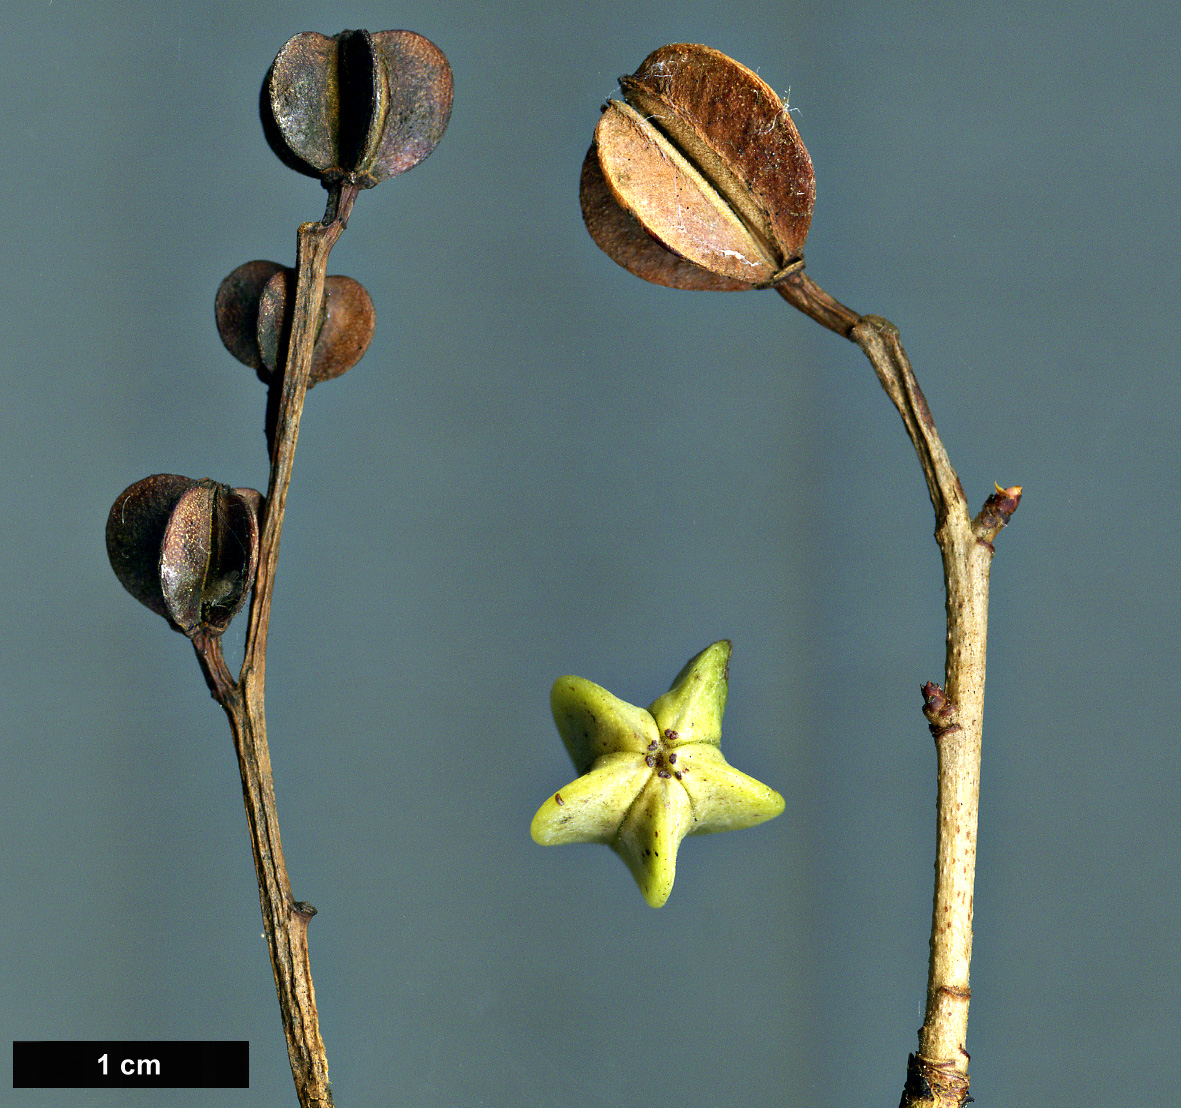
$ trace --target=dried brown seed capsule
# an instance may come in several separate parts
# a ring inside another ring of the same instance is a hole
[[[403,30],[375,32],[344,31],[331,38],[311,31],[295,36],[284,45],[269,71],[260,104],[267,141],[285,163],[330,185],[345,179],[365,188],[410,169],[428,155],[441,138],[450,116],[453,91],[452,75],[444,54],[425,37]]]
[[[169,618],[160,583],[159,569],[160,549],[172,510],[184,491],[197,483],[192,479],[176,474],[157,474],[143,479],[126,488],[115,501],[107,520],[106,541],[109,560],[116,577],[130,594],[157,614]]]
[[[219,335],[225,347],[238,361],[259,371],[264,368],[259,349],[258,334],[259,302],[264,288],[273,275],[283,272],[284,268],[280,263],[264,260],[255,260],[239,266],[220,283],[215,299],[215,314]]]
[[[106,537],[109,560],[118,579],[132,595],[190,637],[197,633],[222,634],[242,606],[253,584],[257,562],[262,495],[251,489],[234,489],[209,480],[199,481],[173,474],[158,474],[134,483],[117,498],[108,517]]]
[[[295,271],[270,261],[252,261],[239,267],[222,281],[215,300],[215,311],[219,333],[225,346],[235,358],[256,370],[263,381],[269,382],[284,355],[292,322],[290,305],[294,304]],[[366,289],[353,279],[337,275],[326,277],[308,386],[342,375],[360,360],[368,348],[375,330],[375,309]]]
[[[626,103],[611,100],[605,109],[583,167],[581,197],[584,219],[595,242],[617,262],[647,280],[673,287],[715,290],[745,289],[772,283],[801,256],[815,198],[813,167],[788,111],[774,91],[752,71],[708,46],[680,44],[660,48],[620,84]]]
[[[309,388],[322,381],[338,377],[359,362],[368,348],[375,330],[375,308],[369,295],[361,284],[349,277],[335,275],[325,279],[320,321],[313,349],[309,378]],[[296,273],[287,269],[272,276],[263,289],[258,310],[257,342],[266,377],[273,375],[283,357],[292,323],[291,310],[295,297]]]

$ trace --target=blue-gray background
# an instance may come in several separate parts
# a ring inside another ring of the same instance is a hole
[[[4,483],[0,612],[4,755],[0,1019],[3,1038],[248,1038],[251,1090],[167,1095],[175,1106],[293,1104],[229,733],[184,640],[121,591],[101,542],[108,505],[128,483],[159,470],[265,487],[261,386],[220,348],[210,309],[219,279],[252,257],[292,262],[296,224],[323,212],[320,187],[280,166],[255,119],[258,84],[279,46],[302,29],[412,27],[445,49],[456,75],[455,114],[441,146],[415,171],[362,197],[330,267],[363,281],[379,309],[379,333],[362,365],[309,398],[289,505],[270,650],[269,723],[285,847],[296,895],[318,905],[311,954],[337,1102],[352,1106],[742,1106],[895,1104],[921,1018],[934,850],[934,761],[917,687],[942,673],[942,586],[929,502],[909,441],[860,353],[769,294],[691,294],[644,285],[602,256],[581,227],[576,181],[601,103],[653,47],[700,40],[739,58],[789,98],[817,169],[819,200],[807,249],[809,273],[846,303],[897,322],[972,502],[981,503],[995,480],[1027,490],[994,564],[971,1024],[972,1089],[981,1104],[1167,1104],[1178,1028],[1178,569],[1177,7],[1094,3],[736,3],[86,4],[11,2],[0,52],[8,199],[0,252]],[[762,829],[686,842],[669,905],[652,912],[617,859],[602,847],[537,848],[526,831],[536,805],[573,775],[547,713],[552,679],[574,672],[647,705],[694,652],[722,636],[736,643],[723,747],[733,763],[784,792],[786,813]],[[100,1105],[114,1095],[23,1091],[18,1105]]]

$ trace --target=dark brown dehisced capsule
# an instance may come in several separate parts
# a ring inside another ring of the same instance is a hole
[[[371,342],[375,331],[376,314],[372,299],[360,283],[349,277],[335,275],[325,278],[320,320],[313,348],[309,377],[309,388],[320,382],[340,376],[360,361]],[[264,287],[259,301],[257,339],[263,369],[268,377],[273,377],[284,356],[291,328],[296,285],[296,271],[286,269],[271,276]]]
[[[136,598],[191,638],[197,633],[222,635],[243,605],[253,585],[257,564],[262,497],[255,489],[233,488],[207,479],[197,480],[173,474],[156,474],[131,485],[116,499],[108,518],[106,537],[109,560],[119,581]]]
[[[217,325],[223,344],[236,359],[255,369],[263,382],[271,382],[286,353],[286,347],[291,328],[296,280],[295,270],[269,261],[255,260],[238,267],[222,281],[214,302]],[[362,359],[374,335],[376,315],[373,303],[364,287],[348,276],[327,276],[310,367],[309,386],[341,375]]]
[[[677,288],[729,290],[763,287],[780,279],[801,259],[815,198],[813,166],[786,105],[758,75],[716,50],[695,44],[675,44],[653,51],[634,74],[619,79],[624,100],[607,103],[584,163],[580,191],[584,220],[595,242],[618,263],[648,281]]]
[[[310,31],[295,36],[280,50],[264,83],[260,104],[264,132],[272,148],[284,163],[329,185],[348,180],[364,189],[412,168],[430,153],[443,135],[451,112],[454,82],[444,53],[422,35],[402,30],[375,32],[346,30],[330,37]]]
[[[285,270],[280,263],[264,260],[255,260],[239,266],[220,282],[215,299],[215,316],[219,334],[224,346],[237,360],[257,371],[264,370],[258,340],[259,302],[264,288],[271,277]]]

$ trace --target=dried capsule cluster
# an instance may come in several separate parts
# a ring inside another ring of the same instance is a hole
[[[286,165],[318,178],[330,191],[329,213],[323,221],[343,227],[356,192],[414,167],[434,149],[448,124],[452,101],[452,76],[444,54],[428,40],[410,31],[356,31],[327,36],[312,32],[296,35],[284,45],[270,67],[262,90],[261,115],[267,140]],[[253,588],[257,568],[262,499],[257,491],[159,473],[133,484],[116,499],[107,523],[107,551],[116,576],[132,595],[190,637],[222,634]],[[220,284],[215,303],[218,331],[227,350],[272,386],[267,408],[267,430],[272,459],[277,459],[275,436],[297,300],[297,272],[274,261],[252,261],[238,267]],[[350,277],[323,277],[323,291],[310,332],[314,335],[307,386],[339,376],[361,360],[373,337],[376,313],[367,291]]]

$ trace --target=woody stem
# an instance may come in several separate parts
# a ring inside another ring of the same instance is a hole
[[[857,343],[867,356],[881,384],[899,412],[922,467],[935,515],[935,537],[941,551],[945,583],[947,631],[943,693],[950,708],[931,729],[936,738],[938,784],[936,866],[926,1010],[917,1054],[910,1056],[902,1106],[960,1108],[968,1094],[968,1056],[965,1048],[970,990],[969,985],[986,658],[989,573],[994,550],[992,541],[1018,507],[1020,487],[996,491],[973,520],[961,484],[937,432],[933,418],[893,324],[879,316],[861,316],[827,294],[800,270],[776,287],[783,298],[827,328]]]
[[[228,716],[235,744],[259,890],[261,909],[294,1080],[301,1108],[332,1108],[327,1059],[320,1031],[307,942],[308,925],[317,910],[308,903],[294,900],[283,854],[265,720],[266,649],[280,538],[323,294],[329,254],[345,228],[358,188],[346,183],[332,189],[324,221],[301,224],[297,236],[297,283],[275,430],[269,482],[261,528],[258,570],[254,586],[243,664],[236,684],[229,678],[218,638],[193,640],[208,685]]]

